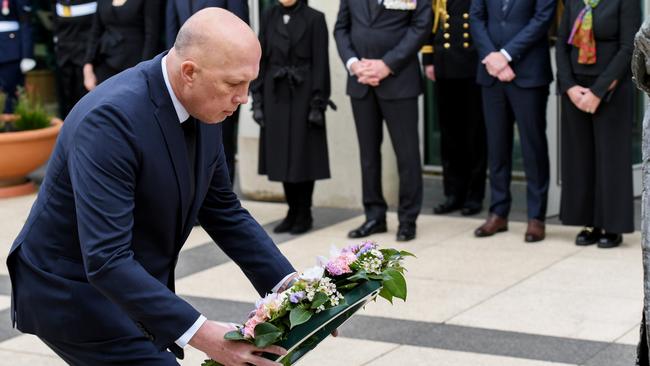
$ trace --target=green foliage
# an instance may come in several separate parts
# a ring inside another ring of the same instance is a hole
[[[290,313],[290,328],[293,328],[298,325],[302,324],[306,322],[311,318],[312,314],[312,312],[299,306],[292,309]]]
[[[14,112],[18,118],[13,124],[16,131],[32,130],[45,128],[50,126],[50,118],[46,112],[40,98],[35,95],[26,92],[24,88],[19,88],[18,95],[18,101]]]
[[[326,303],[329,299],[329,297],[325,294],[321,292],[317,292],[314,298],[311,305],[311,309],[316,309],[320,306]]]
[[[279,328],[270,323],[266,322],[265,323],[261,323],[256,326],[254,332],[255,333],[254,342],[255,346],[262,348],[266,347],[273,344],[282,337],[283,331]]]

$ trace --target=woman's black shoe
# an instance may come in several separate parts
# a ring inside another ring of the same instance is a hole
[[[290,231],[291,234],[295,235],[302,234],[312,229],[313,225],[313,219],[309,210],[308,212],[304,213],[298,215]]]
[[[600,239],[598,243],[598,247],[601,248],[611,248],[618,247],[622,242],[622,234],[610,233],[605,232]]]
[[[462,208],[462,203],[457,198],[453,196],[446,197],[446,201],[434,207],[433,212],[436,214],[444,214],[452,212],[458,210]]]
[[[575,240],[575,244],[579,246],[585,246],[595,244],[601,239],[602,235],[602,230],[599,228],[589,227],[585,227],[582,231],[578,233]]]
[[[280,224],[276,226],[273,230],[274,233],[283,233],[290,232],[292,229],[296,221],[297,215],[293,212],[290,209],[286,216]]]

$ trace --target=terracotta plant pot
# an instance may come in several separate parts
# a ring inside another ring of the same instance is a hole
[[[50,127],[34,130],[0,133],[0,198],[12,197],[31,193],[36,191],[35,185],[26,178],[28,174],[44,164],[48,159],[53,149],[57,136],[64,122],[58,118],[52,118]],[[6,121],[15,117],[4,115],[0,118]]]

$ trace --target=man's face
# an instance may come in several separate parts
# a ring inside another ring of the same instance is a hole
[[[234,113],[238,106],[247,102],[250,82],[256,78],[259,70],[259,61],[249,60],[238,60],[241,62],[228,62],[218,67],[205,67],[199,68],[195,84],[191,89],[190,105],[188,111],[194,116],[206,123],[218,123]]]

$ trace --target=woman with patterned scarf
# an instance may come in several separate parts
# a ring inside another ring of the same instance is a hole
[[[585,226],[578,234],[575,243],[580,246],[596,244],[601,248],[617,247],[622,241],[622,234],[632,232],[634,228],[632,165],[631,157],[634,98],[630,67],[634,36],[640,25],[641,8],[639,0],[566,0],[564,14],[558,31],[557,50],[557,67],[558,89],[561,96],[561,153],[562,193],[560,217],[563,224]]]

